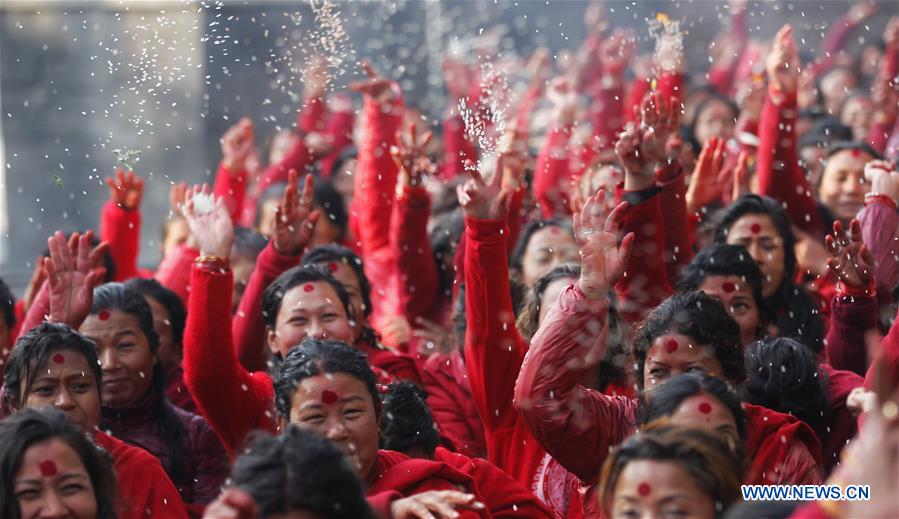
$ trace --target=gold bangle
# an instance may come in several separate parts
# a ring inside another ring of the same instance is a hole
[[[201,255],[195,259],[195,263],[199,264],[204,263],[216,263],[220,264],[229,265],[230,259],[225,257]]]

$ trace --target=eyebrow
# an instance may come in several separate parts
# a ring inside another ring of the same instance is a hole
[[[316,306],[310,305],[294,305],[290,310],[290,314],[303,313],[313,310],[318,310],[327,308],[332,307],[336,307],[333,302],[329,301],[324,303]]]
[[[345,397],[338,400],[337,403],[343,404],[355,401],[365,401],[362,397],[358,395],[350,395],[352,396]],[[301,406],[301,409],[313,409],[322,408],[323,404],[319,402],[309,402]]]
[[[80,473],[71,472],[69,473],[65,473],[60,475],[55,478],[60,482],[62,482],[73,479],[82,480],[87,480],[87,475]],[[19,485],[41,485],[43,480],[35,479],[20,479],[13,482],[14,486]]]

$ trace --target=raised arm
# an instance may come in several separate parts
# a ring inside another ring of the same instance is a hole
[[[132,171],[125,172],[117,168],[114,177],[107,177],[105,181],[110,190],[110,198],[102,210],[100,230],[101,240],[110,243],[110,252],[115,266],[114,281],[123,281],[137,275],[138,271],[137,265],[139,249],[141,221],[140,206],[143,189],[143,180]]]
[[[233,277],[228,263],[233,237],[233,227],[222,199],[214,201],[207,186],[202,189],[196,187],[183,208],[183,213],[200,246],[200,255],[193,267],[183,350],[184,381],[191,392],[198,408],[217,434],[226,450],[232,457],[237,454],[247,435],[258,426],[274,430],[271,420],[265,414],[271,406],[273,391],[270,379],[253,376],[240,366],[231,345],[231,329],[229,325]]]
[[[532,340],[515,387],[515,404],[541,446],[568,470],[584,481],[595,481],[608,449],[622,440],[630,430],[628,418],[633,418],[633,405],[628,399],[603,395],[580,385],[580,378],[599,364],[607,348],[608,328],[609,293],[624,274],[635,237],[629,233],[618,243],[618,231],[628,203],[620,203],[603,223],[601,203],[605,194],[601,191],[588,199],[579,215],[575,216],[575,233],[581,246],[581,274],[577,284],[566,289],[549,312]]]
[[[221,139],[222,159],[216,174],[214,188],[214,195],[224,200],[232,221],[236,221],[243,206],[249,180],[247,168],[247,161],[254,151],[254,140],[253,125],[249,118],[242,118],[239,122],[230,128]]]
[[[569,193],[570,175],[569,164],[571,135],[578,102],[577,94],[566,78],[557,78],[550,86],[547,95],[554,107],[554,119],[543,146],[537,157],[533,181],[533,192],[545,218],[570,214]]]

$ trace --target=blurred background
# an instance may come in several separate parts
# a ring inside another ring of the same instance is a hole
[[[256,126],[257,147],[262,151],[275,131],[293,125],[302,94],[301,79],[305,65],[316,52],[328,54],[337,91],[359,76],[357,60],[367,59],[382,73],[400,81],[408,103],[417,106],[436,125],[445,106],[441,61],[446,52],[467,54],[475,40],[493,39],[499,52],[528,56],[537,46],[549,47],[554,58],[564,49],[576,49],[585,36],[585,1],[343,1],[327,0],[281,2],[227,1],[0,1],[0,275],[19,293],[28,281],[36,256],[53,230],[97,229],[100,210],[109,193],[102,179],[114,172],[117,153],[138,157],[130,164],[145,180],[140,264],[152,268],[159,260],[162,223],[169,211],[168,194],[172,181],[210,182],[220,157],[219,137],[242,116],[250,116]],[[639,35],[644,52],[652,49],[647,23],[661,11],[681,24],[688,70],[701,77],[708,67],[710,41],[728,23],[728,6],[725,1],[605,1],[608,26],[632,28]],[[769,40],[783,23],[792,22],[805,61],[812,59],[829,24],[848,11],[853,2],[841,1],[748,2],[750,36]],[[851,47],[861,50],[867,41],[879,39],[890,16],[899,12],[899,1],[878,2],[879,11],[856,35]]]

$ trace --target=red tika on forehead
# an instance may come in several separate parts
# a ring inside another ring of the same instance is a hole
[[[328,390],[324,390],[321,395],[321,401],[327,405],[331,405],[335,404],[338,400],[338,396],[335,392]]]
[[[107,310],[102,310],[98,313],[98,317],[101,321],[105,321],[108,320],[110,316],[110,312]]]
[[[56,475],[58,471],[56,464],[51,460],[46,460],[39,463],[39,468],[43,477],[50,477]]]
[[[861,155],[861,150],[857,149],[852,149],[851,152],[852,156],[856,158],[860,157]]]
[[[757,234],[761,231],[761,227],[760,224],[756,223],[755,223],[753,224],[752,224],[750,229],[753,234]]]
[[[304,292],[308,293],[313,291],[314,290],[314,286],[311,284],[305,284],[303,288]]]
[[[651,491],[651,488],[649,484],[645,482],[641,483],[640,483],[638,487],[638,491],[639,495],[644,497],[648,495]]]
[[[724,282],[722,286],[722,290],[726,293],[731,293],[735,291],[736,287],[734,283],[730,282]]]
[[[707,402],[703,402],[699,404],[698,409],[701,413],[705,414],[709,414],[711,412],[712,408],[711,404]]]
[[[338,271],[339,267],[339,265],[335,262],[331,262],[328,264],[328,268],[332,273],[336,273]]]
[[[58,354],[53,355],[52,360],[54,363],[59,364],[63,364],[65,361],[65,356],[60,353],[56,353]]]
[[[666,346],[666,351],[669,353],[673,353],[677,350],[679,346],[677,341],[673,339],[671,339],[667,341]]]

